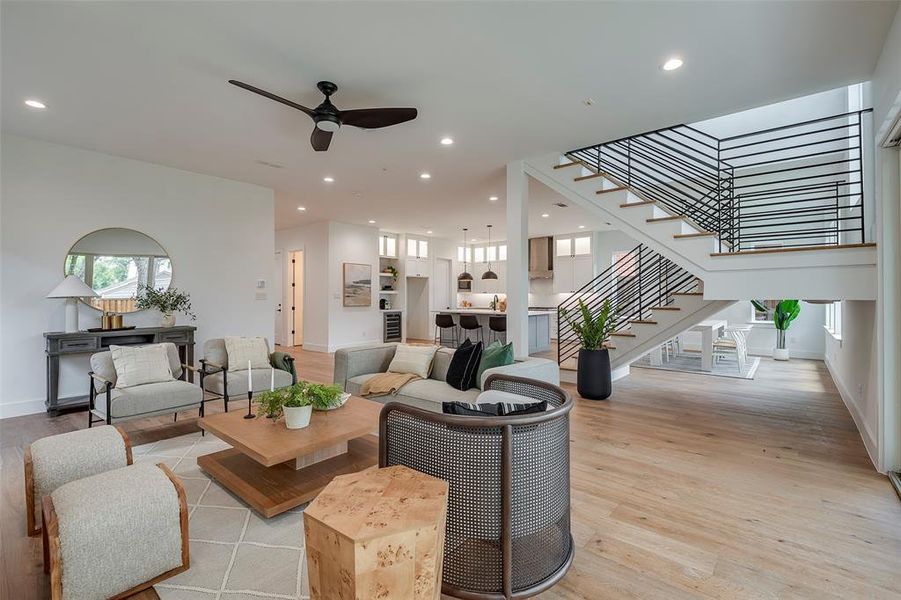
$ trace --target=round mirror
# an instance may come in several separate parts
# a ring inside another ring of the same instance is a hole
[[[109,228],[95,231],[79,239],[69,251],[64,264],[64,275],[76,275],[97,293],[98,297],[83,299],[85,303],[98,310],[119,313],[136,312],[136,296],[140,287],[146,286],[165,291],[170,285],[172,274],[172,265],[167,252],[152,238],[135,230],[120,228]]]

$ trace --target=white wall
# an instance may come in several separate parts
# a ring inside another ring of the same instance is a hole
[[[44,332],[64,330],[64,302],[44,297],[63,277],[63,261],[71,245],[88,232],[107,227],[123,227],[138,230],[157,240],[170,255],[174,271],[172,285],[189,292],[198,318],[196,357],[200,359],[204,339],[226,335],[256,335],[274,339],[274,297],[256,301],[256,280],[273,278],[274,222],[273,191],[257,186],[15,136],[2,135],[2,203],[0,207],[0,323],[0,417],[44,411],[45,388]],[[88,357],[67,357],[61,364],[60,398],[87,393]],[[142,312],[125,315],[126,324],[159,326],[159,313]],[[100,313],[85,306],[80,307],[80,327],[99,327]],[[189,323],[185,316],[178,316],[181,324]]]
[[[382,340],[382,316],[378,309],[378,232],[377,228],[334,222],[320,222],[300,227],[280,230],[275,233],[275,246],[283,251],[304,250],[304,349],[322,352],[332,352],[341,347],[378,342]],[[372,304],[368,307],[343,307],[343,266],[345,262],[368,264],[372,266],[373,280]]]
[[[825,359],[836,386],[857,426],[871,459],[877,464],[877,421],[879,394],[877,375],[877,360],[876,303],[871,301],[843,301],[842,306],[841,340],[837,339],[829,333],[825,333]]]

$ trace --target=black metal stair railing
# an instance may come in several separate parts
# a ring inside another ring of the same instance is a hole
[[[866,242],[863,137],[864,118],[871,108],[723,138],[718,138],[689,125],[678,125],[571,151],[565,155],[659,205],[671,213],[684,216],[703,231],[717,233],[720,253],[774,247],[823,246]]]
[[[697,278],[660,254],[643,245],[639,245],[619,258],[609,268],[578,290],[558,306],[558,364],[577,355],[580,346],[578,338],[573,332],[566,315],[574,322],[580,322],[582,318],[579,308],[579,301],[583,301],[593,315],[601,309],[605,300],[609,300],[615,312],[615,331],[627,329],[632,321],[648,320],[654,308],[672,304],[675,294],[695,291],[699,287]]]

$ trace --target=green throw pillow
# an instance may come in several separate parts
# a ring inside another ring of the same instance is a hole
[[[492,368],[509,365],[514,362],[512,342],[505,345],[496,340],[483,350],[481,359],[477,373],[476,383],[480,390],[482,387],[482,376],[485,370]]]

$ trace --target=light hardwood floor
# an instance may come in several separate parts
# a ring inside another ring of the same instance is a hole
[[[797,360],[781,363],[765,359],[754,382],[640,369],[617,383],[610,401],[598,402],[577,399],[572,415],[572,527],[577,547],[574,565],[564,580],[541,598],[625,599],[746,598],[845,600],[901,598],[901,503],[885,477],[874,472],[858,434],[822,362]],[[84,413],[49,419],[41,414],[0,421],[2,504],[0,508],[0,599],[27,600],[47,597],[47,583],[41,570],[39,543],[25,537],[22,480],[23,445],[39,437],[86,426]],[[126,427],[135,445],[185,433],[197,427],[193,415],[183,414],[174,425],[168,417],[129,423]],[[331,381],[332,356],[298,350],[296,354],[301,377],[318,381]]]

